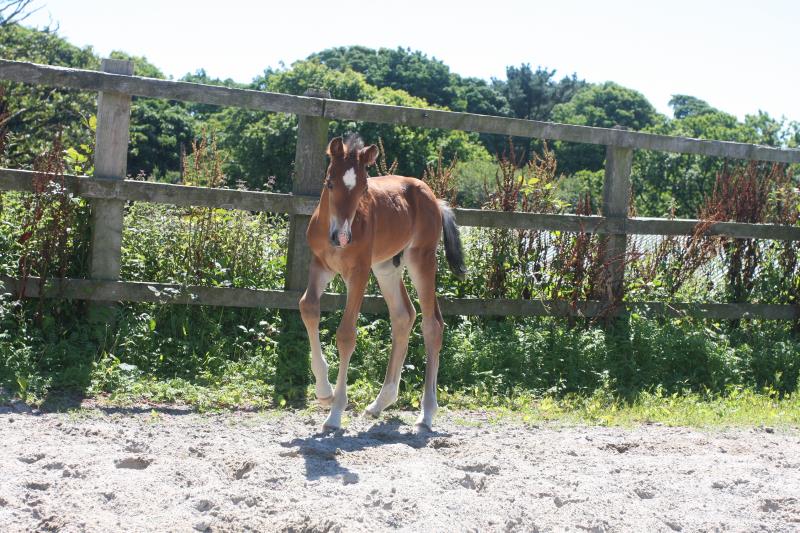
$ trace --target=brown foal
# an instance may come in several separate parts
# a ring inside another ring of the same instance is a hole
[[[465,272],[460,238],[453,214],[445,202],[438,201],[428,185],[418,179],[399,176],[368,177],[367,168],[376,162],[378,148],[374,145],[366,147],[356,135],[343,140],[340,136],[330,142],[327,151],[330,161],[319,203],[309,223],[307,237],[312,254],[307,290],[300,301],[300,309],[310,340],[317,398],[321,404],[331,408],[323,428],[336,429],[340,427],[342,414],[347,404],[347,370],[356,342],[356,323],[371,269],[376,278],[389,310],[392,333],[392,349],[383,386],[375,401],[367,407],[366,414],[376,417],[397,399],[401,374],[416,313],[403,282],[403,270],[406,265],[418,295],[422,316],[422,328],[427,358],[421,413],[416,423],[430,429],[437,407],[437,377],[444,324],[435,293],[438,242],[443,229],[446,257],[454,273],[462,278]],[[342,319],[336,333],[340,362],[335,391],[331,387],[328,377],[328,366],[322,353],[319,338],[320,296],[336,273],[341,275],[347,287],[347,301]]]

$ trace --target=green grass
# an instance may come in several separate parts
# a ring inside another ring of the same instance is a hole
[[[800,428],[800,400],[797,395],[780,398],[768,391],[758,392],[748,389],[736,389],[724,394],[701,395],[697,393],[671,394],[642,392],[632,400],[625,400],[600,392],[588,396],[580,395],[570,395],[564,398],[523,396],[508,406],[489,407],[488,411],[492,418],[499,421],[508,420],[526,423],[556,421],[564,423],[630,427],[635,425],[656,423],[671,426],[704,427],[748,427],[763,426]]]
[[[452,392],[445,387],[439,390],[440,412],[456,423],[471,426],[493,423],[529,424],[550,423],[632,427],[639,424],[657,424],[703,428],[750,427],[800,428],[800,394],[782,395],[771,389],[757,390],[750,388],[731,387],[722,393],[677,392],[669,394],[659,390],[641,392],[633,399],[623,399],[606,387],[600,387],[590,394],[540,395],[521,389],[511,390],[507,395],[495,395],[483,386]],[[305,407],[273,402],[272,385],[251,376],[232,373],[221,378],[210,379],[204,384],[193,383],[179,378],[164,380],[140,376],[118,381],[112,392],[94,391],[93,396],[100,405],[122,407],[137,405],[183,405],[202,413],[244,409],[266,412],[276,407],[289,407],[310,413],[317,409],[313,399],[313,387],[308,388]],[[350,416],[359,416],[380,390],[380,383],[358,380],[349,387]],[[420,388],[402,390],[398,403],[385,413],[389,416],[398,411],[413,411],[419,409]]]
[[[590,320],[549,317],[447,317],[439,371],[440,405],[453,411],[487,410],[492,420],[547,421],[616,425],[641,422],[695,425],[742,424],[796,425],[800,377],[800,329],[796,323],[763,320],[717,321],[690,316],[668,317],[642,311],[608,326]],[[20,302],[0,293],[0,387],[30,403],[57,406],[59,396],[93,397],[112,404],[184,404],[202,412],[221,409],[282,407],[302,399],[310,373],[308,338],[297,313],[258,308],[248,309],[139,303],[120,304],[108,308],[110,328],[92,306],[80,301],[28,299]],[[283,216],[135,203],[126,207],[122,254],[122,279],[194,284],[217,287],[281,288],[286,267],[287,218]],[[17,276],[20,263],[39,265],[31,273],[51,276],[61,271],[42,257],[61,257],[70,277],[85,277],[88,239],[88,204],[71,202],[73,221],[65,241],[52,239],[51,210],[38,222],[32,237],[21,239],[30,210],[24,193],[1,193],[0,198],[0,273]],[[692,279],[677,287],[670,280],[682,272],[681,241],[671,253],[658,255],[626,273],[630,300],[729,301],[732,293],[725,279],[711,284],[705,272],[684,273]],[[359,319],[357,347],[349,366],[350,398],[358,413],[377,395],[391,348],[391,325],[386,316],[364,315]],[[466,258],[472,274],[465,283],[454,279],[441,259],[436,290],[442,296],[489,297],[488,274],[497,262],[497,235],[516,238],[514,234],[480,227],[463,231]],[[508,270],[507,297],[549,297],[578,286],[575,263],[547,260],[532,280],[529,268]],[[783,261],[789,248],[765,242],[756,282],[747,300],[765,303],[796,303],[796,270],[789,276]],[[399,409],[418,410],[427,356],[418,321],[410,336]],[[342,312],[324,314],[320,325],[322,346],[334,376],[339,368],[335,336]],[[578,237],[561,233],[563,253],[572,251]],[[541,252],[553,248],[557,234],[542,235]],[[730,255],[721,254],[713,263],[723,272]],[[510,256],[508,265],[532,263]],[[331,290],[344,290],[339,279]],[[64,249],[51,250],[54,241]]]

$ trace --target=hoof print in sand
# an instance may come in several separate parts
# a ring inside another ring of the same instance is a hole
[[[641,499],[653,499],[655,496],[655,492],[649,489],[645,488],[637,488],[633,490],[637,496]]]
[[[610,451],[614,451],[621,454],[625,453],[634,448],[638,447],[638,443],[630,442],[623,442],[619,443],[609,443],[600,448]]]
[[[37,453],[18,457],[18,460],[26,464],[32,464],[44,458],[46,454],[40,453]]]
[[[204,532],[211,530],[211,526],[210,522],[204,520],[197,523],[193,526],[193,529],[197,531]]]
[[[114,464],[116,468],[125,469],[143,470],[149,467],[152,463],[152,459],[149,459],[141,457],[127,457],[127,458],[115,460]]]
[[[239,480],[244,478],[256,467],[256,463],[251,461],[246,461],[236,467],[235,467],[232,474],[234,479]]]
[[[461,465],[457,465],[456,468],[466,472],[479,473],[487,475],[497,475],[500,471],[498,466],[486,463],[474,463],[476,464]]]
[[[764,512],[778,512],[782,511],[794,516],[795,517],[800,517],[800,501],[796,498],[790,497],[788,498],[769,498],[762,501],[759,507],[760,510]],[[792,521],[797,521],[797,519]]]
[[[483,491],[486,487],[486,480],[485,476],[471,476],[470,474],[466,474],[465,477],[459,480],[459,484],[465,488],[473,490],[477,492]]]
[[[435,449],[446,448],[454,448],[459,446],[459,442],[449,438],[445,437],[440,437],[429,440],[428,447]]]
[[[48,490],[50,487],[50,483],[42,482],[27,482],[24,486],[29,489],[33,490],[42,491]]]
[[[206,512],[213,508],[214,504],[210,501],[206,499],[202,499],[198,501],[192,506],[198,511],[201,512]]]

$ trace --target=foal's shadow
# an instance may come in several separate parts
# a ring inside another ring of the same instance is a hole
[[[280,443],[284,447],[293,449],[282,454],[286,456],[301,456],[305,459],[306,475],[307,480],[315,480],[324,477],[335,477],[340,476],[344,484],[356,483],[360,480],[358,474],[339,464],[339,458],[347,454],[379,446],[393,444],[403,444],[417,449],[426,447],[433,438],[448,438],[452,434],[422,429],[418,431],[397,417],[393,417],[377,422],[365,430],[349,434],[345,429],[331,432],[319,432],[310,436]]]

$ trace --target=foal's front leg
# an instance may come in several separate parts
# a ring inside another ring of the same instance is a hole
[[[369,265],[365,268],[353,270],[343,277],[347,288],[347,301],[344,313],[336,334],[336,340],[340,358],[340,362],[336,385],[334,392],[334,398],[329,415],[323,425],[323,429],[338,429],[341,425],[341,416],[347,404],[347,374],[349,362],[356,345],[356,326],[359,312],[369,276]]]
[[[307,289],[300,301],[299,305],[303,321],[306,327],[310,343],[312,358],[311,365],[315,380],[315,391],[319,403],[324,406],[330,405],[333,398],[333,390],[329,382],[327,363],[322,353],[319,335],[320,309],[320,297],[335,274],[326,268],[314,257],[311,262],[309,270],[309,279]]]

